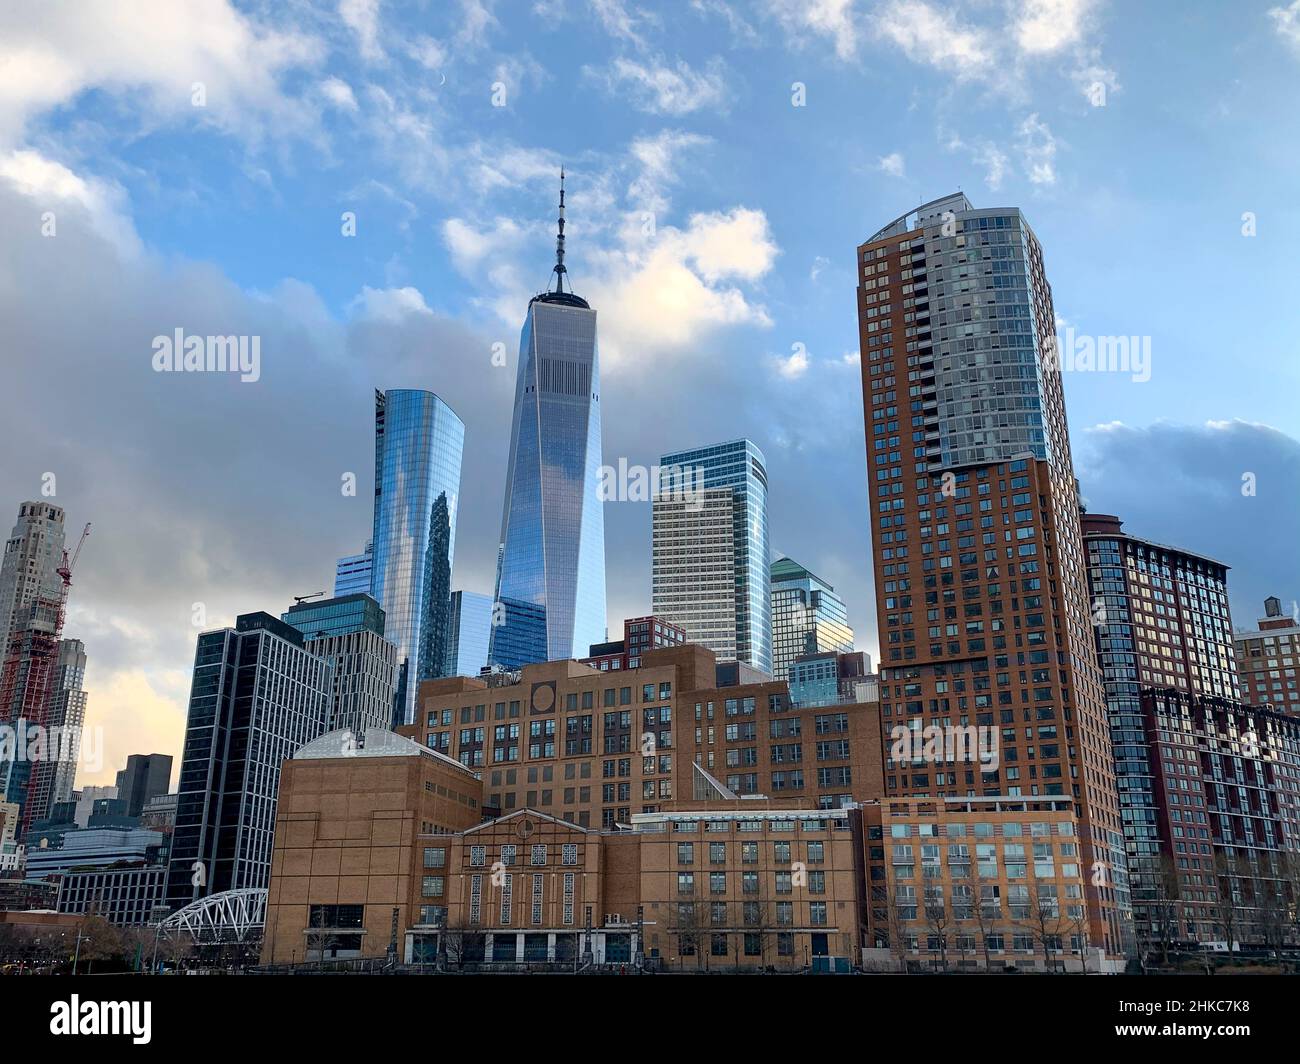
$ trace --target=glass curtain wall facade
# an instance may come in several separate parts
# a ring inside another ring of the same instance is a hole
[[[765,458],[753,441],[742,440],[666,454],[660,458],[661,484],[693,485],[695,490],[659,492],[654,499],[652,583],[652,613],[685,628],[689,641],[709,647],[723,660],[737,660],[770,674],[772,665],[769,541],[767,509],[768,487]],[[729,624],[719,624],[716,616],[719,593],[724,609],[729,594],[731,605]],[[717,524],[729,508],[730,527]]]
[[[477,676],[481,668],[488,664],[493,616],[493,601],[490,596],[462,590],[453,591],[451,598],[449,635],[444,676]]]
[[[412,721],[418,681],[441,676],[447,640],[450,584],[464,439],[464,422],[432,391],[397,389],[376,394],[376,463],[371,594],[385,612],[385,635],[397,646],[398,676],[394,699],[394,725]]]
[[[527,663],[585,656],[590,646],[605,639],[606,614],[603,508],[598,489],[602,456],[596,312],[572,293],[550,292],[533,298],[522,332],[503,518],[496,599],[503,605],[504,623],[492,629],[491,661],[511,670]]]
[[[1168,837],[1168,811],[1161,806],[1159,753],[1153,746],[1141,692],[1147,688],[1171,689],[1200,698],[1235,703],[1239,694],[1227,585],[1227,566],[1211,559],[1136,538],[1124,532],[1119,517],[1086,513],[1082,519],[1097,648],[1107,701],[1121,815],[1128,856],[1129,883],[1136,936],[1144,941],[1159,936],[1169,906],[1169,861],[1187,862],[1185,853],[1173,853],[1175,842]]]
[[[397,671],[396,646],[385,637],[385,618],[382,608],[367,594],[354,594],[321,601],[298,603],[283,614],[281,619],[302,632],[307,651],[325,659],[331,664],[333,694],[329,730],[348,730],[363,734],[372,728],[387,729],[391,724]]]
[[[179,782],[177,809],[166,891],[166,902],[173,910],[209,894],[238,888],[265,888],[269,882],[273,836],[281,766],[298,748],[327,731],[332,696],[331,667],[326,660],[309,652],[300,631],[263,612],[238,617],[235,628],[200,634],[198,639]]]
[[[853,650],[853,629],[848,625],[846,605],[834,592],[834,588],[788,557],[772,563],[771,571],[773,675],[774,679],[789,679],[789,669],[797,656],[824,652],[848,653]]]

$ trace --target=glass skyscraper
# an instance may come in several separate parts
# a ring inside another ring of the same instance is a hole
[[[202,633],[198,637],[178,789],[177,812],[170,853],[165,902],[174,910],[206,894],[241,888],[265,888],[269,881],[281,765],[300,747],[326,732],[333,698],[331,663],[309,651],[300,631],[261,611],[238,617],[234,628]]]
[[[385,613],[385,634],[398,648],[398,677],[394,700],[394,724],[411,722],[418,680],[441,676],[447,636],[450,583],[465,427],[459,417],[434,393],[422,390],[396,389],[376,394],[375,447],[376,473],[372,544],[371,593]]]
[[[303,634],[307,651],[328,661],[332,667],[333,699],[328,729],[364,732],[374,728],[385,729],[391,726],[397,673],[397,648],[385,635],[385,613],[372,597],[363,592],[324,600],[299,602],[282,614],[282,620]]]
[[[596,313],[584,299],[565,289],[563,174],[561,184],[554,288],[531,299],[522,331],[500,544],[496,598],[503,606],[503,623],[492,630],[491,662],[511,669],[530,662],[585,656],[590,645],[605,639],[605,569],[603,513],[598,487],[602,458]]]
[[[371,575],[373,555],[373,543],[367,543],[366,549],[362,554],[346,556],[337,560],[333,595],[339,597],[360,593],[370,594],[371,589]]]
[[[845,604],[830,585],[786,556],[773,563],[771,569],[772,633],[773,677],[777,679],[790,679],[789,669],[797,656],[827,652],[847,653],[853,650],[853,630],[848,624]]]
[[[490,596],[458,589],[451,594],[449,630],[444,676],[477,676],[481,668],[487,664],[490,647],[493,612],[493,601]]]
[[[764,455],[752,441],[742,440],[667,454],[660,458],[661,484],[691,485],[684,490],[657,491],[653,504],[652,613],[686,629],[688,641],[709,647],[723,660],[738,660],[770,674],[772,670],[769,549],[767,509],[768,485]]]

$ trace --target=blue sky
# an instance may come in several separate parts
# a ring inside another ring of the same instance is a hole
[[[1252,622],[1266,593],[1300,598],[1300,466],[1296,284],[1300,3],[1127,5],[1096,0],[920,0],[640,4],[610,0],[204,3],[55,6],[0,13],[0,221],[13,236],[0,254],[0,346],[17,387],[0,399],[1,499],[36,498],[44,472],[55,471],[71,527],[96,522],[78,574],[67,631],[88,643],[91,723],[104,727],[110,756],[179,746],[199,604],[209,627],[329,586],[334,556],[358,550],[369,528],[370,394],[375,387],[426,387],[441,393],[468,423],[455,584],[490,591],[503,486],[515,348],[528,296],[544,285],[552,261],[557,168],[568,167],[570,278],[600,313],[606,460],[649,464],[669,450],[748,434],[770,459],[772,542],[844,591],[861,648],[875,651],[852,263],[856,244],[908,208],[961,187],[977,206],[1020,205],[1043,243],[1058,317],[1081,335],[1150,337],[1152,379],[1138,384],[1122,373],[1068,373],[1066,391],[1076,464],[1091,507],[1123,516],[1132,532],[1220,557],[1232,565],[1234,621]],[[149,340],[176,329],[263,337],[263,379],[254,384],[153,374]],[[610,628],[649,608],[649,507],[623,502],[606,508]],[[358,497],[339,494],[345,472],[358,472]],[[493,343],[511,352],[508,367],[491,364]],[[343,212],[355,214],[356,236],[341,234]]]

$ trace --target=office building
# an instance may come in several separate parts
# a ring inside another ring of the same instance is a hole
[[[432,392],[398,388],[376,394],[375,433],[376,468],[371,595],[382,606],[385,618],[385,636],[397,646],[398,675],[392,720],[399,723],[410,719],[417,682],[440,675],[444,663],[465,426],[451,408]]]
[[[771,675],[772,665],[769,542],[767,510],[768,482],[764,455],[752,441],[742,440],[670,453],[660,459],[661,478],[653,499],[652,570],[652,613],[684,628],[689,641],[712,649],[721,660],[737,660]]]
[[[640,667],[641,657],[649,650],[681,645],[687,641],[684,629],[660,617],[649,616],[624,620],[624,639],[593,644],[589,649],[589,656],[582,658],[582,662],[602,671],[634,669]]]
[[[360,554],[341,557],[337,562],[333,594],[336,598],[358,593],[371,593],[373,553],[373,542],[367,542],[365,551]]]
[[[72,800],[76,773],[79,762],[87,702],[84,680],[87,661],[84,644],[79,639],[63,639],[60,643],[51,696],[50,720],[52,726],[69,737],[69,757],[51,763],[49,769],[53,774],[49,799],[51,806]]]
[[[444,676],[476,676],[488,663],[495,605],[490,596],[457,589],[451,596],[446,661],[443,671]]]
[[[1265,615],[1257,621],[1257,628],[1240,630],[1233,637],[1242,698],[1250,703],[1282,712],[1300,716],[1300,689],[1297,685],[1297,669],[1300,665],[1300,611],[1284,614],[1280,598],[1270,597],[1265,600]]]
[[[0,876],[10,876],[21,872],[24,866],[23,856],[20,847],[20,839],[17,832],[20,811],[16,803],[0,802]]]
[[[843,704],[825,708],[792,706],[785,683],[761,676],[730,677],[708,649],[690,644],[644,652],[639,668],[605,672],[572,660],[530,665],[511,675],[429,681],[421,686],[419,723],[401,730],[405,735],[483,774],[485,808],[507,813],[528,807],[582,827],[615,828],[639,812],[659,812],[696,793],[710,776],[729,794],[802,799],[809,807],[836,808],[882,795],[880,723],[876,704]]]
[[[997,766],[914,753],[885,767],[887,797],[1069,797],[1075,806],[1083,864],[1099,871],[1088,879],[1089,944],[1119,957],[1132,940],[1124,843],[1105,698],[1094,638],[1079,517],[1080,501],[1072,464],[1053,306],[1038,239],[1017,208],[977,209],[960,192],[924,205],[888,223],[857,249],[859,333],[878,621],[881,715],[888,736],[955,727],[984,728],[1000,742]]]
[[[502,623],[492,628],[490,662],[511,670],[527,663],[577,657],[604,638],[606,619],[603,503],[598,490],[602,460],[599,363],[595,309],[566,286],[564,189],[561,175],[556,264],[553,268],[554,287],[532,298],[521,334],[495,598],[504,608]]]
[[[800,655],[830,652],[849,653],[854,649],[853,629],[848,625],[846,605],[835,593],[833,587],[786,556],[772,563],[770,571],[773,678],[788,679],[791,664]]]
[[[156,920],[165,908],[164,897],[167,869],[165,862],[121,862],[110,868],[70,870],[59,877],[56,907],[60,913],[98,916],[117,926],[144,926]]]
[[[1170,688],[1204,698],[1236,700],[1238,692],[1227,584],[1227,565],[1188,551],[1143,540],[1124,531],[1120,518],[1110,515],[1085,513],[1082,518],[1096,644],[1106,695],[1119,801],[1128,858],[1129,889],[1137,939],[1149,938],[1163,917],[1165,867],[1171,843],[1156,784],[1160,767],[1146,727],[1140,693],[1146,687]]]
[[[110,785],[95,786],[89,785],[73,793],[74,810],[73,821],[78,827],[86,827],[97,803],[104,799],[118,799],[118,790],[116,786]]]
[[[283,614],[281,619],[303,633],[306,651],[329,662],[332,672],[332,704],[328,730],[345,729],[360,733],[371,727],[388,728],[391,724],[398,672],[396,644],[385,637],[386,618],[378,603],[365,592],[318,601],[301,601]]]
[[[332,682],[330,663],[308,651],[300,631],[263,612],[238,616],[235,627],[203,633],[198,638],[179,781],[176,822],[171,845],[166,901],[173,910],[205,895],[231,889],[266,887],[269,875],[280,767],[298,748],[325,733],[331,712]]]
[[[864,652],[838,653],[832,652],[798,655],[790,665],[788,682],[791,702],[801,708],[849,703],[879,702],[878,678],[871,670],[871,657]]]
[[[116,782],[117,797],[124,801],[127,815],[134,817],[140,817],[145,806],[154,798],[168,793],[172,768],[172,756],[168,754],[133,754],[128,756],[126,767],[117,773]]]

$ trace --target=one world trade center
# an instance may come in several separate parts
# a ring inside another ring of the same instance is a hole
[[[497,613],[492,631],[490,662],[512,670],[527,663],[587,656],[591,644],[604,640],[606,615],[603,507],[598,488],[602,458],[596,313],[583,298],[566,289],[564,174],[561,178],[556,257],[550,290],[533,297],[522,329],[497,574]]]

